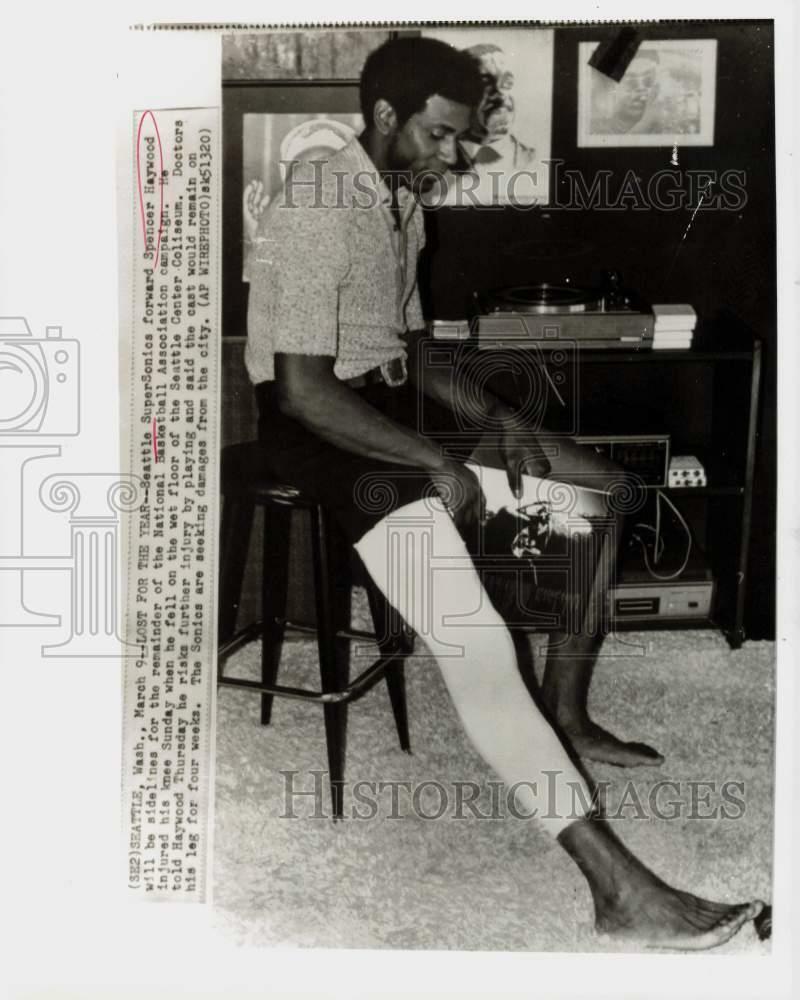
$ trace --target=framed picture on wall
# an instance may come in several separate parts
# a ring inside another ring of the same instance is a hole
[[[292,163],[304,160],[324,160],[347,143],[364,128],[360,112],[357,80],[316,82],[228,82],[223,88],[223,142],[224,146],[223,205],[223,334],[227,336],[245,335],[248,286],[248,247],[260,214],[281,189]]]
[[[599,43],[583,42],[579,44],[578,101],[578,147],[712,146],[714,139],[717,41],[713,39],[687,40],[655,40],[643,42],[620,81],[616,82],[589,65],[589,60]]]
[[[422,35],[436,38],[470,52],[479,60],[486,89],[483,102],[474,114],[470,134],[461,140],[465,161],[461,174],[447,176],[439,193],[430,193],[426,200],[455,207],[496,206],[511,204],[548,204],[550,195],[549,169],[553,96],[553,30],[545,28],[459,28],[423,29]]]
[[[282,188],[292,164],[302,161],[324,161],[363,131],[363,119],[360,113],[297,112],[275,112],[253,112],[244,114],[242,139],[243,167],[242,179],[246,202],[251,202],[253,207],[266,205]],[[255,213],[247,211],[243,218],[248,226],[252,224]],[[252,192],[253,198],[247,198],[247,192]]]

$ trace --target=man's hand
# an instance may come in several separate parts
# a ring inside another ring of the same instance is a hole
[[[463,413],[470,423],[483,416],[487,418],[486,428],[495,431],[499,424],[505,428],[499,452],[507,471],[509,486],[518,500],[522,493],[522,475],[529,475],[544,478],[551,472],[551,466],[535,436],[524,424],[517,413],[487,390],[484,383],[473,379],[469,371],[462,370],[460,379],[454,378],[453,370],[440,367],[424,366],[425,353],[421,346],[427,335],[423,329],[406,333],[409,375],[412,382],[427,396],[456,413]],[[470,402],[469,413],[464,412],[463,403],[468,398]],[[497,448],[493,443],[491,450],[496,466]],[[476,461],[482,460],[477,454]]]
[[[471,470],[459,462],[450,461],[440,470],[429,473],[431,479],[458,529],[469,529],[483,519],[485,502],[479,480]]]
[[[511,491],[516,499],[522,498],[522,476],[527,475],[545,479],[551,471],[551,465],[534,435],[517,427],[506,429],[499,450],[505,466]]]

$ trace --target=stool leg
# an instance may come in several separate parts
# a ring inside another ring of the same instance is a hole
[[[235,630],[254,512],[253,504],[239,498],[225,497],[220,534],[220,571],[218,617],[218,644],[222,644],[233,636]]]
[[[411,752],[408,722],[404,665],[403,658],[411,653],[414,644],[407,635],[400,615],[385,599],[369,578],[367,578],[366,589],[378,645],[382,656],[392,656],[397,658],[387,669],[385,678],[401,749],[408,753]]]
[[[407,753],[411,753],[411,749],[408,722],[404,665],[403,660],[399,660],[388,668],[385,677],[401,749]]]
[[[318,649],[322,690],[327,693],[341,690],[345,685],[336,648],[336,630],[328,516],[325,510],[318,506],[311,510],[312,526],[312,549],[317,627]],[[333,814],[335,820],[343,817],[343,788],[346,734],[347,706],[343,703],[324,705],[324,714]]]
[[[264,505],[262,584],[262,634],[261,683],[274,686],[277,679],[281,652],[285,629],[282,621],[285,617],[287,596],[290,525],[290,511],[276,506]],[[261,725],[270,724],[274,695],[261,693]]]

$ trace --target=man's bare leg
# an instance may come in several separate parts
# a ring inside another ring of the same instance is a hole
[[[545,704],[554,720],[568,738],[578,755],[583,758],[623,766],[654,766],[663,763],[662,755],[645,743],[623,741],[596,723],[588,713],[588,692],[603,636],[607,630],[607,594],[616,579],[616,565],[624,518],[614,501],[614,494],[609,499],[598,492],[588,498],[596,502],[595,516],[606,518],[606,527],[596,535],[598,547],[597,569],[588,591],[587,602],[581,626],[573,632],[559,631],[551,633],[541,693]],[[552,478],[598,490],[619,489],[624,481],[625,473],[588,449],[563,440],[559,444],[559,455],[552,460]]]
[[[551,633],[541,693],[542,698],[554,721],[563,732],[579,756],[585,759],[610,763],[620,766],[657,766],[664,762],[663,756],[645,743],[623,741],[596,723],[588,713],[588,692],[597,657],[602,641],[592,636],[574,635],[559,632]]]
[[[399,509],[371,529],[355,546],[373,581],[425,643],[436,660],[468,738],[508,787],[518,786],[517,807],[532,816],[536,812],[543,828],[558,840],[586,877],[594,902],[597,929],[603,933],[631,937],[649,947],[697,950],[721,945],[761,912],[763,903],[717,904],[671,888],[641,863],[618,840],[604,821],[589,818],[591,796],[587,782],[572,762],[560,740],[528,696],[519,673],[510,636],[483,589],[464,544],[448,514],[431,510],[425,501]]]

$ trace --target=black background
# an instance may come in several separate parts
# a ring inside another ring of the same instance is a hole
[[[775,627],[776,374],[777,370],[773,23],[769,21],[705,21],[701,23],[660,21],[636,26],[642,39],[717,39],[716,111],[713,147],[679,147],[679,167],[671,167],[672,147],[577,148],[578,44],[612,38],[620,26],[596,24],[555,28],[551,161],[561,161],[551,180],[551,206],[526,210],[510,207],[489,211],[444,208],[426,211],[428,245],[420,264],[420,285],[427,317],[462,318],[474,307],[474,295],[509,285],[545,281],[595,285],[604,270],[619,269],[627,286],[651,302],[691,302],[704,322],[732,314],[763,341],[763,373],[745,630],[751,638],[773,638]],[[358,109],[357,80],[315,81],[228,81],[224,89],[224,188],[223,331],[226,336],[243,336],[246,330],[246,287],[241,280],[241,115],[247,111],[348,111]],[[683,240],[696,200],[677,210],[623,208],[619,210],[569,209],[567,171],[579,171],[589,188],[597,173],[610,170],[609,191],[618,193],[631,170],[645,192],[649,178],[662,170],[674,170],[676,186],[689,190],[691,171],[743,172],[746,203],[734,211],[701,209]],[[709,404],[699,383],[694,401],[699,413]],[[694,390],[684,386],[679,404],[683,408]]]
[[[511,207],[496,211],[441,209],[427,212],[428,246],[420,274],[427,314],[441,318],[464,316],[475,294],[513,284],[545,281],[595,284],[604,269],[620,269],[626,284],[650,301],[691,303],[703,319],[712,320],[730,312],[746,323],[764,343],[764,378],[762,389],[746,623],[749,637],[774,637],[775,585],[776,410],[776,298],[773,22],[653,23],[639,28],[642,39],[716,38],[718,43],[714,146],[679,148],[676,185],[689,186],[688,171],[744,171],[746,204],[737,211],[699,210],[685,242],[680,240],[691,218],[691,208],[675,210],[572,210],[555,206],[526,211]],[[652,174],[670,167],[671,148],[577,148],[577,82],[579,41],[601,41],[619,30],[610,24],[555,29],[554,98],[551,159],[563,161],[557,172],[580,171],[588,187],[598,171],[612,171],[609,189],[618,193],[629,170],[639,177],[644,191]],[[564,179],[555,191],[551,167],[551,200],[566,205],[569,182]]]

